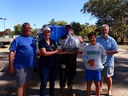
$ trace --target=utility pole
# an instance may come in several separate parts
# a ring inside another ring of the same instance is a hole
[[[36,30],[36,24],[34,24],[35,28]]]
[[[8,20],[5,18],[0,18],[2,20],[3,20],[4,32],[5,30],[5,20]]]

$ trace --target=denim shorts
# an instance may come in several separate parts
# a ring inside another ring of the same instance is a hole
[[[94,81],[99,82],[101,79],[101,70],[90,70],[86,69],[85,75],[87,76],[85,76],[87,81]]]
[[[16,69],[15,71],[16,79],[16,83],[17,87],[19,87],[23,86],[26,80],[30,80],[33,70],[33,68],[23,68],[19,69]]]
[[[106,77],[110,77],[114,75],[114,66],[104,66],[104,75],[105,79]]]

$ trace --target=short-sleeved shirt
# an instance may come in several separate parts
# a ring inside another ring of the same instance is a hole
[[[36,45],[34,38],[30,36],[24,36],[22,35],[14,39],[10,46],[9,50],[12,51],[17,52],[15,53],[14,64],[14,68],[18,69],[26,67],[31,67],[35,66],[36,62],[36,48],[37,50]]]
[[[112,37],[108,36],[107,37],[105,40],[100,36],[98,37],[97,38],[97,42],[98,42],[103,46],[106,51],[108,51],[113,50],[118,51],[118,48],[117,43]],[[114,55],[112,54],[107,54],[107,58],[105,63],[104,66],[114,66]]]
[[[43,63],[43,66],[50,67],[54,67],[56,65],[57,61],[57,55],[55,54],[50,56],[45,56],[41,55],[39,61],[39,62],[40,67]],[[57,48],[57,47],[56,43],[52,40],[50,38],[50,45],[48,45],[46,41],[44,40],[46,39],[41,39],[43,40],[39,41],[39,46],[38,44],[39,49],[43,48],[47,49],[45,50],[49,52],[51,51],[55,51]]]

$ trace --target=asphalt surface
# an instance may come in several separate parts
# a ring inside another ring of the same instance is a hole
[[[120,44],[119,49],[119,53],[117,54],[115,54],[115,75],[113,77],[113,82],[112,95],[115,96],[128,96],[128,50],[127,46],[121,46]],[[7,71],[8,61],[8,48],[0,48],[0,96],[15,96],[15,89],[16,89],[14,77],[13,75],[9,75]],[[66,88],[64,93],[65,95],[66,96],[86,96],[86,86],[85,75],[83,61],[80,54],[79,56],[78,54],[77,61],[77,73],[74,81],[75,83],[75,85],[73,87],[73,93],[75,94],[69,94],[68,90]],[[28,95],[26,96],[39,96],[39,92],[40,82],[39,76],[37,72],[33,72],[33,80],[31,80],[29,89],[28,90]],[[58,73],[56,77],[55,88],[55,96],[60,96],[59,88],[59,84]],[[104,83],[103,88],[103,90],[105,91],[101,92],[101,96],[107,96],[106,92],[107,88],[106,83]],[[95,87],[93,83],[92,88],[91,96],[96,96],[96,94],[94,94]],[[48,85],[47,87],[47,94],[48,92]],[[48,94],[47,96],[49,96]]]

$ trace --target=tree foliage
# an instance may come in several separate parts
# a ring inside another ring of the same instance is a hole
[[[59,25],[63,26],[67,25],[67,22],[63,21],[55,21],[55,19],[53,19],[48,23],[51,25]]]
[[[32,29],[31,37],[32,35],[34,38],[40,29],[36,28],[37,29]]]
[[[101,25],[100,26],[105,23],[106,23],[110,26],[113,33],[110,33],[114,36],[119,36],[117,37],[121,36],[123,39],[126,34],[127,34],[128,30],[128,0],[89,0],[89,1],[85,3],[82,10],[80,10],[84,13],[88,12],[89,13],[90,13],[98,19],[97,25]]]
[[[14,26],[14,29],[15,35],[21,35],[22,33],[22,25],[20,24],[18,24]]]
[[[6,35],[10,35],[8,36],[13,37],[13,31],[12,33],[11,29],[7,28],[5,31]]]
[[[11,29],[8,28],[5,30],[6,34],[11,34]]]
[[[93,25],[84,25],[84,26],[80,34],[80,35],[84,36],[88,36],[86,35],[91,32],[96,32],[97,28],[97,26]]]
[[[71,22],[71,25],[73,29],[75,34],[78,35],[79,35],[82,30],[81,25],[79,22]]]
[[[70,24],[73,28],[74,29],[74,33],[77,35],[86,36],[88,33],[93,31],[94,33],[97,27],[94,25],[89,25],[88,23],[84,24],[80,24],[79,22],[72,21],[74,22],[71,22]],[[46,24],[43,26],[50,25],[59,25],[63,26],[67,25],[67,22],[65,21],[55,21],[55,19],[53,19],[48,23],[50,24]],[[12,32],[10,33],[14,33],[14,35],[21,35],[22,33],[22,27],[21,29],[22,25],[20,24],[18,24],[14,26],[14,32]],[[37,33],[40,29],[38,28],[34,28],[36,29],[32,29],[32,34],[31,35],[35,37]]]

